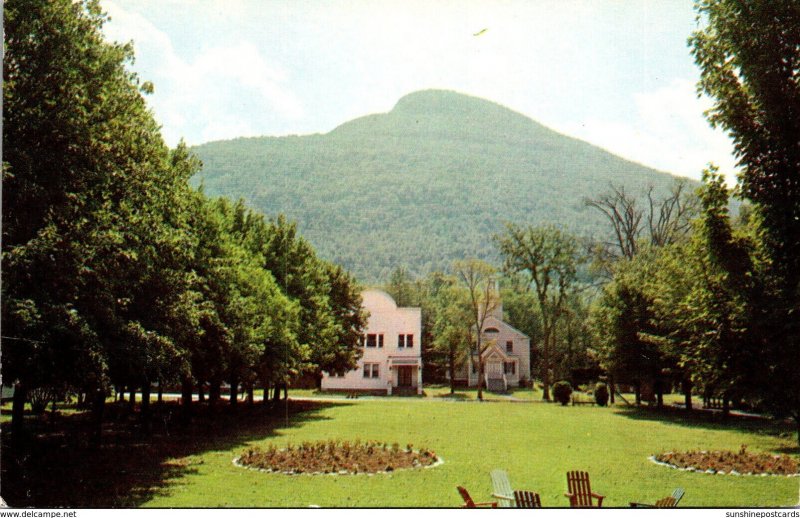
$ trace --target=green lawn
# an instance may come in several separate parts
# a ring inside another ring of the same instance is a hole
[[[656,414],[651,411],[499,402],[468,403],[426,399],[348,400],[321,404],[315,409],[290,417],[289,423],[251,427],[245,435],[197,448],[193,454],[164,460],[170,474],[140,504],[163,507],[182,506],[328,506],[332,507],[387,506],[457,506],[461,503],[454,487],[464,484],[478,501],[488,500],[491,492],[489,473],[494,468],[506,469],[514,487],[540,492],[544,506],[565,506],[565,471],[578,469],[590,471],[594,490],[605,495],[607,506],[627,506],[630,501],[651,502],[682,486],[687,491],[681,506],[797,506],[800,478],[724,476],[681,472],[652,464],[646,457],[659,451],[697,449],[738,449],[743,443],[753,450],[799,454],[789,429],[760,429],[764,424],[741,422],[726,425],[701,419],[687,421],[677,413]],[[268,474],[235,467],[231,459],[250,446],[328,439],[375,440],[433,448],[446,462],[433,469],[399,472],[388,475],[325,476]]]

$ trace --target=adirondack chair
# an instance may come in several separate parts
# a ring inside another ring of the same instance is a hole
[[[514,495],[516,506],[518,508],[542,508],[540,497],[540,495],[534,492],[529,491],[525,491],[515,490]]]
[[[496,469],[490,473],[493,485],[493,497],[498,499],[499,507],[515,507],[515,502],[514,494],[507,474],[504,470]]]
[[[497,503],[495,502],[478,503],[474,502],[469,493],[464,487],[458,485],[457,490],[466,504],[461,507],[466,508],[470,508],[489,507],[493,508],[497,507]]]
[[[591,491],[589,476],[587,472],[577,471],[572,471],[567,473],[568,493],[564,494],[570,501],[570,507],[575,508],[601,507],[604,496]],[[593,505],[593,499],[597,499],[597,505]]]
[[[673,491],[671,496],[660,499],[654,504],[647,504],[632,502],[630,502],[630,506],[634,508],[670,508],[677,507],[678,503],[684,494],[684,488],[678,488]]]

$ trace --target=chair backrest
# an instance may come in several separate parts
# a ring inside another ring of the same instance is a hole
[[[672,496],[668,496],[659,500],[655,504],[655,508],[672,508],[677,506],[677,501]]]
[[[513,507],[513,502],[514,494],[507,474],[504,470],[496,469],[490,473],[493,485],[494,494],[504,498],[499,498],[498,507]]]
[[[592,507],[591,487],[590,486],[589,475],[587,472],[579,471],[569,471],[567,475],[568,492],[574,495],[571,505],[575,507]]]
[[[671,496],[675,499],[675,505],[676,507],[678,503],[684,495],[685,492],[683,488],[676,488],[673,492]]]
[[[517,508],[542,508],[540,497],[540,495],[534,492],[528,491],[523,491],[517,490],[513,492]]]
[[[465,503],[465,508],[475,508],[476,506],[468,491],[462,486],[457,486],[458,491]]]

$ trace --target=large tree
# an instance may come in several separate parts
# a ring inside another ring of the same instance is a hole
[[[798,424],[798,438],[800,442],[800,334],[800,240],[800,89],[800,4],[794,0],[757,1],[753,0],[697,0],[695,5],[701,27],[690,37],[689,44],[701,73],[698,91],[711,97],[715,103],[707,113],[711,126],[724,129],[732,139],[739,167],[738,184],[741,196],[751,201],[760,231],[759,237],[765,256],[764,283],[770,295],[762,299],[758,321],[764,323],[769,336],[764,337],[760,362],[763,378],[757,383],[778,412],[792,414]]]
[[[543,388],[543,399],[550,401],[550,386],[552,382],[556,342],[555,333],[558,322],[562,317],[570,292],[575,288],[577,280],[577,267],[584,258],[580,252],[577,239],[553,226],[536,227],[530,226],[525,228],[512,224],[507,224],[505,233],[497,236],[496,240],[505,261],[504,268],[509,273],[523,273],[526,277],[526,287],[534,290],[542,323],[541,370]]]
[[[478,400],[483,400],[484,354],[487,349],[493,345],[493,340],[484,341],[483,333],[485,320],[499,307],[499,293],[496,286],[497,279],[495,269],[489,264],[476,259],[468,259],[455,262],[453,266],[454,273],[465,292],[465,299],[468,309],[467,319],[463,323],[465,334],[470,338],[469,343],[474,344],[471,353],[471,361],[477,371],[478,377]]]
[[[610,276],[611,263],[621,258],[632,259],[643,246],[666,246],[684,238],[691,229],[691,220],[697,213],[697,198],[688,187],[688,182],[683,178],[674,182],[669,192],[660,196],[654,193],[654,187],[648,187],[643,198],[626,192],[623,186],[610,186],[610,190],[593,198],[585,198],[584,203],[600,212],[609,223],[612,230],[612,240],[599,242],[595,248],[598,271]]]
[[[460,284],[457,279],[446,277],[429,306],[433,306],[432,339],[430,348],[436,351],[444,357],[448,374],[451,394],[455,394],[456,372],[460,365],[465,364],[470,368],[471,342],[473,338],[470,328],[464,325],[465,322],[472,322],[472,309],[471,300],[465,287]]]
[[[175,339],[174,307],[181,303],[189,281],[184,267],[190,247],[183,210],[188,178],[197,166],[183,150],[168,151],[141,94],[152,89],[124,68],[132,58],[132,47],[104,42],[101,29],[104,19],[97,2],[35,0],[4,3],[5,31],[3,137],[3,311],[4,379],[19,381],[18,404],[25,397],[25,388],[59,381],[96,394],[101,404],[112,375],[138,387],[186,357]]]

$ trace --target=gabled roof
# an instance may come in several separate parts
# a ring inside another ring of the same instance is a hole
[[[529,339],[531,338],[526,334],[500,319],[491,315],[488,315],[484,323],[484,329],[488,327],[504,327],[509,329]],[[490,326],[490,321],[492,323]]]

